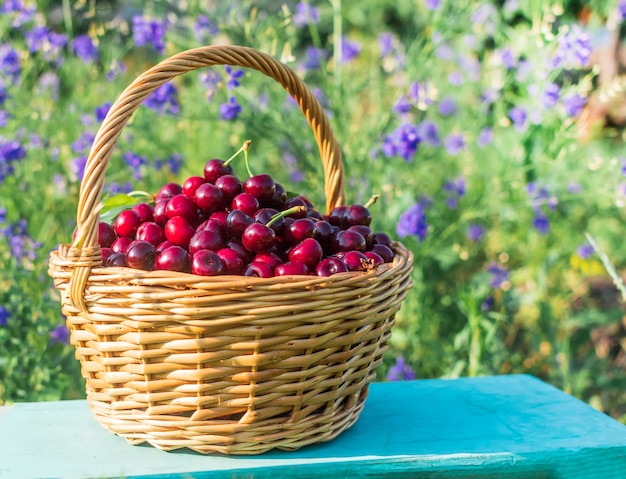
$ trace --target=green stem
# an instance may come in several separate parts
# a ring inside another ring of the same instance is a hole
[[[295,206],[286,210],[280,212],[272,216],[266,225],[266,226],[271,227],[274,223],[280,219],[295,213],[301,213],[306,211],[306,206]]]
[[[237,152],[232,155],[229,159],[224,162],[225,165],[227,165],[232,161],[243,151],[247,151],[248,147],[251,142],[251,140],[246,140]]]
[[[380,195],[372,195],[370,199],[369,199],[367,203],[365,203],[364,207],[369,209],[373,204],[375,204],[378,199],[379,199]]]
[[[244,154],[245,164],[247,172],[249,176],[250,177],[254,176],[253,175],[250,168],[248,158],[248,146],[250,142],[249,140],[247,143],[244,143],[244,150],[243,148]]]

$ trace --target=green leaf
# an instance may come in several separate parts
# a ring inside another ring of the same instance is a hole
[[[148,193],[141,191],[134,191],[127,194],[122,193],[111,196],[105,197],[102,202],[102,208],[100,213],[101,221],[110,223],[118,216],[120,212],[130,208],[152,197]]]

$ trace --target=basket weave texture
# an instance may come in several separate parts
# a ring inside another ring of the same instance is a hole
[[[279,82],[298,103],[313,130],[324,168],[327,211],[344,202],[343,169],[340,149],[321,106],[301,80],[281,62],[251,48],[235,46],[209,46],[190,50],[170,57],[139,76],[117,99],[98,131],[86,165],[79,196],[76,239],[73,245],[62,245],[50,255],[50,273],[61,295],[62,307],[86,384],[87,400],[98,423],[133,444],[148,443],[160,449],[171,450],[186,447],[202,453],[257,454],[276,448],[290,450],[332,439],[355,423],[364,406],[368,387],[387,347],[395,315],[411,286],[412,255],[401,243],[394,243],[395,261],[365,273],[341,273],[329,277],[297,276],[261,279],[236,276],[201,277],[190,274],[102,266],[102,254],[97,242],[100,203],[107,164],[126,122],[146,97],[160,85],[185,72],[212,65],[232,65],[255,69]]]

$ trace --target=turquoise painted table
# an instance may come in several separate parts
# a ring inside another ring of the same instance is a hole
[[[353,427],[331,442],[307,447],[295,452],[274,452],[256,456],[202,455],[185,450],[165,452],[146,446],[133,446],[102,428],[92,417],[86,402],[82,400],[38,403],[22,403],[0,409],[0,479],[54,478],[242,478],[445,478],[626,478],[626,427],[574,398],[530,376],[514,375],[452,380],[422,380],[409,382],[373,384],[362,415]]]

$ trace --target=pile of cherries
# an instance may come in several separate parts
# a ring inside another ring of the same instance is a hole
[[[254,175],[242,182],[234,173],[228,161],[213,159],[206,163],[203,176],[190,176],[183,184],[169,183],[163,186],[154,197],[154,204],[141,203],[121,212],[112,224],[99,222],[99,237],[104,267],[125,266],[145,270],[169,270],[206,276],[225,275],[240,275],[266,278],[289,275],[312,275],[325,276],[348,271],[366,271],[394,259],[391,238],[386,233],[373,233],[370,228],[371,214],[365,205],[336,206],[328,215],[322,215],[306,197],[300,196],[289,198],[283,186],[266,174]]]

